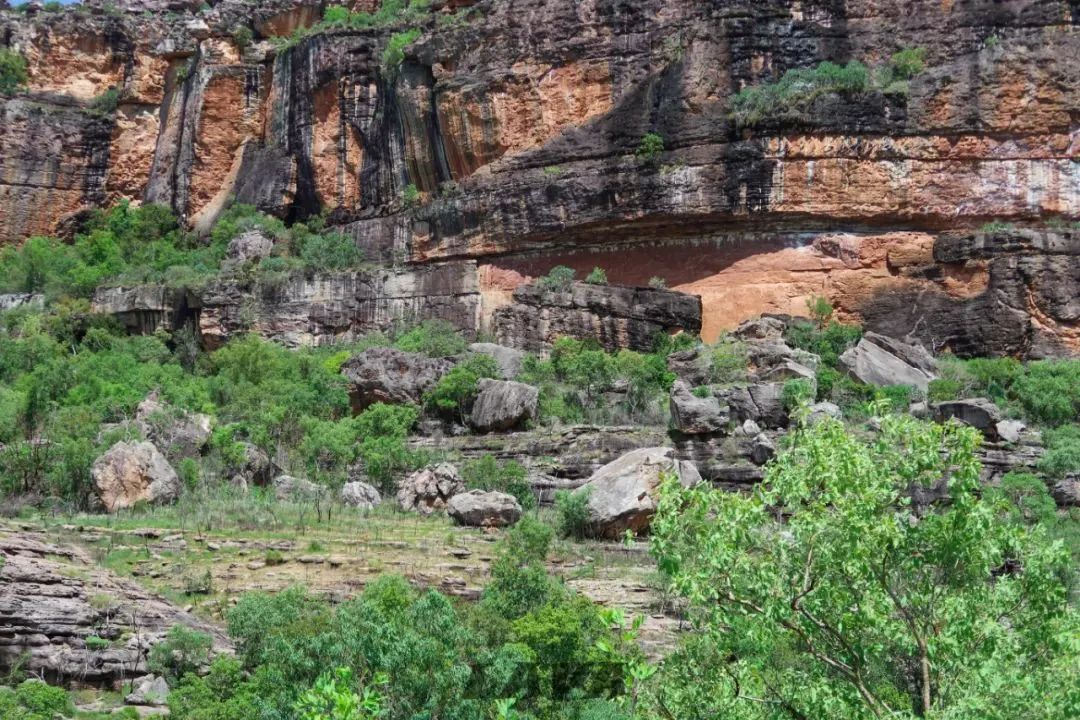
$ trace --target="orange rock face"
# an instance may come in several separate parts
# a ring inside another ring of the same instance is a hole
[[[341,113],[339,89],[337,83],[330,83],[317,91],[314,98],[314,118],[311,154],[316,188],[321,206],[331,209],[341,206],[352,208],[360,203],[359,175],[363,156],[362,142],[358,131],[346,122]]]

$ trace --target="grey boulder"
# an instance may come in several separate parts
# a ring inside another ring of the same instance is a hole
[[[789,414],[783,403],[783,383],[760,383],[747,386],[731,388],[724,392],[734,418],[741,422],[752,420],[764,428],[775,429],[787,427],[789,420]]]
[[[127,705],[149,706],[166,706],[170,687],[163,677],[149,675],[138,679],[133,682],[134,690],[124,698]]]
[[[536,416],[539,394],[537,388],[526,384],[513,381],[482,379],[479,383],[480,391],[473,405],[470,423],[478,432],[496,432],[512,430],[521,426]]]
[[[158,392],[154,391],[138,404],[134,417],[135,422],[141,433],[164,453],[174,459],[197,456],[209,440],[212,430],[212,419],[209,415],[188,412],[170,405],[162,401]]]
[[[933,405],[934,418],[939,422],[955,419],[980,431],[987,438],[993,440],[999,439],[998,425],[1002,423],[1003,419],[1000,409],[990,400],[982,398],[940,402]]]
[[[158,449],[150,442],[121,442],[116,443],[93,463],[91,473],[100,499],[107,511],[112,512],[129,507],[141,502],[164,503],[175,501],[181,493],[182,485],[175,471]]]
[[[233,238],[229,243],[226,250],[226,257],[237,263],[242,263],[259,260],[269,256],[274,246],[274,239],[260,229],[252,229]]]
[[[447,463],[441,463],[412,473],[400,483],[396,498],[399,505],[402,509],[428,515],[446,508],[448,501],[454,496],[465,491],[465,487],[455,467]]]
[[[930,353],[922,347],[874,333],[868,331],[854,347],[850,348],[840,356],[840,365],[849,375],[863,383],[877,386],[900,385],[913,386],[925,392],[930,381],[936,379],[936,363]]]
[[[504,527],[517,522],[521,518],[522,509],[517,499],[509,494],[496,491],[474,490],[453,495],[447,503],[447,514],[462,525],[477,527]]]
[[[656,492],[664,475],[674,473],[682,485],[689,487],[700,482],[701,477],[693,463],[676,459],[674,449],[669,447],[654,447],[634,450],[599,468],[576,493],[588,493],[588,520],[586,531],[590,536],[613,539],[621,537],[627,530],[636,533],[646,532],[656,511]]]
[[[690,435],[716,433],[726,429],[730,421],[730,415],[726,406],[722,406],[718,398],[711,395],[703,398],[695,396],[688,385],[681,380],[676,380],[672,387],[669,400],[669,408],[673,425],[681,433]]]
[[[500,377],[506,380],[513,380],[521,372],[526,353],[517,349],[494,343],[473,343],[467,348],[471,353],[486,355],[494,359],[499,369]]]
[[[308,502],[318,500],[324,497],[328,491],[326,487],[312,482],[308,480],[287,475],[279,475],[271,482],[276,498],[281,501]]]
[[[451,361],[385,347],[370,348],[351,358],[343,364],[341,371],[348,382],[350,397],[354,411],[358,412],[377,402],[392,404],[419,404],[422,400],[424,392],[434,386],[454,365]]]
[[[378,490],[369,484],[359,481],[354,481],[344,484],[341,490],[340,495],[342,503],[348,506],[365,510],[371,510],[381,504],[382,499]]]

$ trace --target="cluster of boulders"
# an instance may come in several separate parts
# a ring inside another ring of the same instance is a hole
[[[426,394],[463,358],[432,358],[425,355],[386,347],[369,348],[343,363],[342,373],[348,382],[353,411],[360,412],[375,403],[422,405]],[[478,433],[505,432],[523,428],[537,416],[539,396],[538,388],[511,379],[520,372],[525,353],[510,348],[489,343],[475,343],[470,348],[471,353],[488,355],[496,361],[501,377],[480,379],[479,392],[467,415],[469,426]]]

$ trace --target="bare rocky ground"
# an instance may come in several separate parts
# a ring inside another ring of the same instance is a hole
[[[120,584],[137,603],[142,596],[171,605],[180,615],[223,628],[225,611],[243,593],[254,591],[274,592],[300,584],[333,600],[344,600],[362,591],[365,585],[384,573],[398,573],[418,587],[431,588],[466,601],[477,599],[487,581],[501,531],[456,527],[444,516],[425,517],[383,509],[366,514],[334,505],[319,521],[313,509],[284,503],[262,505],[258,514],[234,514],[225,509],[217,520],[205,507],[200,515],[190,514],[185,506],[123,512],[118,515],[53,516],[0,522],[0,551],[12,556],[19,543],[36,543],[74,593],[89,597],[101,595],[99,588]],[[673,643],[680,623],[676,609],[666,602],[645,541],[628,545],[610,542],[557,540],[549,557],[550,571],[600,605],[624,609],[628,616],[646,616],[640,640],[649,655],[658,655]],[[94,617],[86,617],[84,628],[72,628],[73,645],[83,645],[86,636],[96,634]],[[11,595],[11,586],[0,594]]]

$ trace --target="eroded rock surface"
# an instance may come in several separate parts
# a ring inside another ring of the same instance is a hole
[[[106,453],[94,461],[91,472],[101,503],[109,513],[141,503],[167,503],[176,500],[180,495],[182,484],[175,471],[158,449],[151,442],[116,442]]]
[[[42,676],[51,682],[69,682],[108,686],[145,674],[148,649],[161,640],[173,625],[181,624],[212,635],[215,652],[231,652],[231,646],[224,632],[175,607],[131,581],[123,579],[96,565],[84,552],[72,546],[52,544],[36,533],[0,531],[0,552],[5,560],[0,569],[0,640],[0,672],[7,672],[18,662],[23,672]],[[86,639],[93,636],[107,641],[107,647],[87,646]]]
[[[527,384],[508,380],[492,380],[484,378],[478,383],[479,391],[472,409],[470,423],[479,432],[495,432],[506,431],[523,426],[537,415],[539,392],[537,388]]]
[[[462,525],[477,527],[502,527],[513,524],[520,519],[522,511],[520,504],[514,496],[496,491],[473,490],[453,495],[447,503],[447,512],[449,516]]]
[[[342,365],[341,371],[349,384],[349,393],[354,410],[358,412],[375,403],[402,404],[421,404],[424,393],[436,384],[454,365],[451,361],[403,351],[392,348],[378,347],[365,350]]]
[[[428,515],[445,509],[450,499],[457,494],[465,491],[465,487],[456,468],[448,463],[443,463],[414,472],[399,483],[396,499],[402,509]]]

